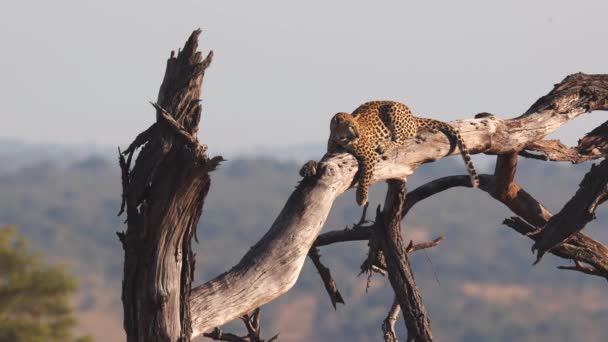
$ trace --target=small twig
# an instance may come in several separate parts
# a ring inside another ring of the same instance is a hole
[[[334,280],[331,275],[330,270],[321,263],[320,258],[320,253],[318,249],[314,247],[310,249],[308,255],[310,259],[311,259],[319,274],[324,284],[326,290],[330,298],[333,307],[336,309],[336,303],[340,303],[345,304],[343,298],[340,293]]]
[[[256,308],[251,315],[245,314],[240,318],[244,323],[248,332],[248,336],[240,336],[230,333],[223,333],[219,327],[217,327],[210,333],[203,333],[204,336],[214,340],[232,342],[265,342],[265,340],[260,337],[261,333],[261,327],[260,322],[261,318],[260,313],[260,308]],[[269,339],[268,342],[276,341],[278,338],[278,334]]]
[[[260,309],[256,308],[251,315],[245,313],[241,318],[245,325],[248,332],[248,336],[253,340],[258,340],[260,339],[259,335],[261,330],[260,325]]]
[[[346,228],[342,230],[337,230],[324,233],[319,235],[316,239],[313,245],[315,247],[320,247],[335,243],[341,242],[358,241],[369,240],[371,236],[372,232],[372,226],[357,226],[354,228]]]
[[[410,240],[410,244],[407,246],[406,251],[409,254],[413,253],[419,250],[430,248],[434,247],[438,245],[444,240],[445,240],[445,237],[441,236],[439,236],[439,237],[431,241],[421,243],[417,244],[413,244],[413,240]]]
[[[197,138],[192,135],[178,122],[173,118],[173,116],[158,104],[154,102],[149,102],[160,114],[159,118],[162,118],[175,133],[183,138],[193,147],[197,149],[202,146],[199,143]]]
[[[383,253],[378,244],[378,242],[374,234],[371,235],[368,241],[368,253],[366,258],[360,267],[360,271],[359,275],[366,273],[367,274],[366,285],[366,292],[368,291],[371,285],[371,281],[373,273],[378,273],[384,276],[387,274],[387,268],[385,260]]]
[[[425,255],[432,268],[434,276],[438,284],[440,284],[438,275],[434,265],[428,254],[426,253],[426,249],[434,247],[440,244],[445,238],[442,235],[434,240],[414,245],[411,239],[409,245],[405,248],[408,255],[422,249]]]
[[[400,312],[400,307],[398,302],[395,298],[386,318],[383,322],[382,326],[383,336],[385,342],[398,342],[398,340],[395,331],[395,324],[397,320],[398,316]]]

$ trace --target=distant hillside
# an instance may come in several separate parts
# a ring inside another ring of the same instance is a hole
[[[603,341],[608,334],[608,308],[605,281],[573,272],[555,270],[555,266],[566,262],[550,256],[532,268],[531,241],[516,234],[499,223],[511,213],[483,192],[466,189],[453,189],[418,204],[406,219],[406,238],[420,241],[444,234],[446,241],[437,248],[416,254],[412,258],[416,278],[430,312],[435,335],[439,341],[544,341],[567,340]],[[120,291],[123,254],[115,232],[123,230],[123,218],[116,217],[120,197],[119,172],[113,156],[98,155],[69,161],[44,158],[21,167],[0,169],[0,224],[15,224],[24,235],[55,261],[67,263],[82,281],[78,301],[82,329],[97,336],[100,341],[119,341],[122,337]],[[298,181],[299,164],[268,159],[237,158],[226,161],[213,175],[211,188],[198,232],[196,283],[202,282],[230,268],[267,230]],[[365,291],[365,276],[357,277],[359,266],[366,254],[366,243],[350,243],[322,248],[323,261],[330,268],[347,303],[334,311],[313,267],[307,262],[300,278],[292,291],[262,309],[264,328],[267,333],[280,332],[281,341],[332,341],[336,340],[377,341],[381,338],[379,327],[392,300],[391,291],[386,279],[375,275],[369,292]],[[573,193],[589,165],[555,164],[521,160],[517,181],[555,213]],[[339,229],[356,221],[360,213],[351,190],[336,200],[324,230]],[[440,176],[465,173],[461,159],[449,158],[420,168],[408,182],[409,189]],[[608,212],[603,208],[586,232],[603,241],[608,241],[608,232],[605,228]],[[371,206],[382,202],[385,184],[372,187]],[[26,152],[22,159],[36,160]],[[0,159],[6,149],[0,147]]]
[[[112,159],[116,153],[116,147],[92,145],[94,144],[78,145],[46,144],[31,143],[18,140],[12,140],[0,138],[0,173],[15,171],[23,167],[44,162],[49,162],[64,166],[79,160],[88,158],[92,155],[103,157],[105,159]]]

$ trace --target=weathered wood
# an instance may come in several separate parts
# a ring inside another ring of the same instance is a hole
[[[311,247],[323,226],[334,200],[351,186],[357,169],[356,159],[348,154],[326,155],[315,170],[316,176],[304,179],[287,201],[281,212],[267,233],[244,256],[231,270],[193,289],[191,297],[191,305],[194,336],[237,317],[276,298],[290,289],[295,282]],[[592,75],[576,74],[567,77],[548,94],[540,99],[522,116],[508,120],[503,120],[491,115],[482,115],[478,118],[451,122],[460,132],[471,153],[503,154],[520,151],[529,144],[540,140],[567,122],[584,113],[595,110],[608,110],[608,75]],[[441,133],[425,132],[388,154],[375,168],[372,182],[394,179],[405,179],[421,165],[444,157],[453,152],[447,138]]]
[[[605,152],[600,152],[597,148],[592,148],[588,150],[583,150],[580,144],[576,147],[569,147],[563,144],[558,140],[543,140],[528,144],[525,150],[520,152],[521,156],[548,161],[569,161],[573,163],[580,163],[591,160],[602,158]],[[587,148],[591,148],[590,144],[596,143],[601,144],[605,142],[597,140],[593,141],[589,141],[593,138],[590,138],[584,142],[590,143],[587,145],[582,145]],[[528,151],[540,152],[542,154],[532,153]]]
[[[501,199],[513,196],[513,190],[510,186],[514,179],[517,165],[518,154],[514,152],[497,156],[494,177],[495,175],[495,183],[493,196]]]
[[[122,297],[124,312],[124,325],[128,341],[190,341],[192,331],[189,299],[194,268],[194,257],[191,244],[210,184],[209,171],[213,170],[221,158],[208,159],[205,145],[198,144],[196,134],[201,113],[200,98],[202,82],[205,70],[211,61],[211,53],[203,60],[200,52],[196,51],[199,31],[194,31],[177,57],[173,53],[168,61],[165,76],[158,95],[156,123],[139,135],[125,152],[127,159],[121,154],[120,161],[123,177],[123,207],[127,213],[127,231],[118,235],[125,251],[125,258]],[[133,167],[129,167],[134,153],[138,147],[142,148]]]

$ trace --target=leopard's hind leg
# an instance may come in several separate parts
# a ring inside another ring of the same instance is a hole
[[[390,133],[390,140],[379,142],[376,147],[376,151],[380,154],[384,154],[387,152],[404,144],[407,139],[413,137],[415,134],[417,127],[415,127],[415,121],[408,107],[400,103],[392,103],[384,107],[380,112],[380,118],[382,122],[388,129]]]

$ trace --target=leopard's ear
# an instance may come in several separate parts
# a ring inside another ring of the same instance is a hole
[[[331,121],[330,124],[330,131],[334,131],[336,129],[337,125],[338,125],[336,116],[334,116]]]

